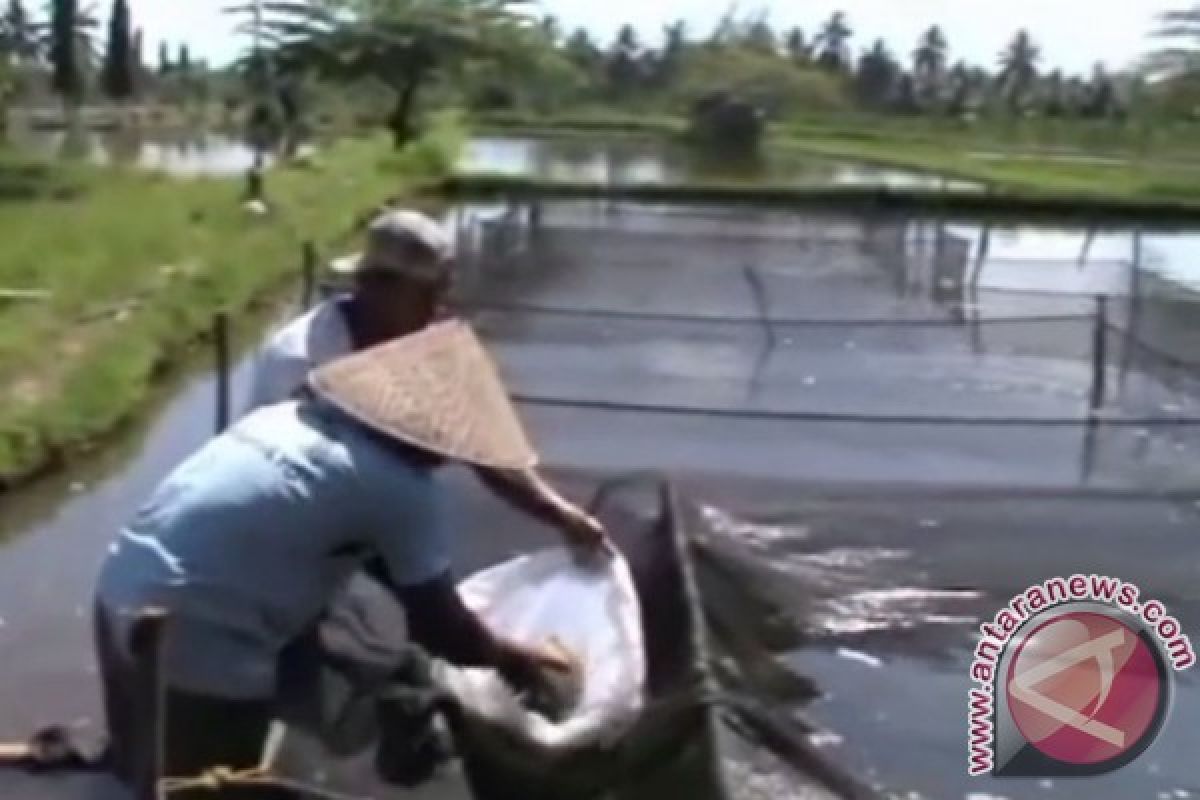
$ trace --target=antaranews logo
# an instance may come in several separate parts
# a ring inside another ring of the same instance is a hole
[[[1137,758],[1152,744],[1162,727],[1171,698],[1173,673],[1190,668],[1196,662],[1192,646],[1178,622],[1158,600],[1143,601],[1138,587],[1116,578],[1094,575],[1051,578],[1020,593],[988,623],[983,623],[971,667],[972,686],[968,700],[968,773],[975,776],[990,774],[1002,777],[1055,777],[1100,775],[1119,769]]]

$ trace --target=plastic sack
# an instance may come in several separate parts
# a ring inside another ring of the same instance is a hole
[[[533,749],[560,753],[613,744],[629,729],[642,708],[646,669],[639,603],[626,559],[616,555],[599,565],[578,566],[564,548],[525,556],[473,575],[458,586],[465,604],[496,632],[520,643],[543,644],[553,636],[569,649],[582,666],[582,690],[578,706],[559,724],[525,708],[494,670],[438,666],[436,682],[456,698],[472,727],[493,728]]]

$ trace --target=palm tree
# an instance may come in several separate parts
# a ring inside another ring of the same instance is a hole
[[[1035,44],[1027,31],[1021,30],[1000,57],[1001,70],[998,80],[1002,93],[1012,110],[1019,110],[1026,99],[1038,75],[1038,63],[1041,57],[1040,48]]]
[[[841,71],[846,69],[850,64],[849,42],[853,35],[853,30],[849,27],[845,12],[838,12],[834,13],[822,28],[815,40],[815,45],[818,52],[818,63],[828,69],[835,71]]]
[[[1192,78],[1200,76],[1200,5],[1195,5],[1188,9],[1167,12],[1159,15],[1160,28],[1154,33],[1156,37],[1172,44],[1149,55],[1147,67],[1153,75],[1168,78]]]
[[[900,67],[882,39],[876,41],[875,46],[861,57],[855,77],[855,92],[860,102],[869,108],[882,109],[888,106],[896,91],[900,74]]]
[[[940,78],[945,68],[948,52],[948,44],[944,34],[939,26],[934,25],[922,36],[914,53],[914,74],[928,82],[935,82]]]
[[[41,53],[41,48],[37,28],[20,0],[10,0],[9,5],[0,20],[0,57],[16,65],[29,63],[37,60]]]

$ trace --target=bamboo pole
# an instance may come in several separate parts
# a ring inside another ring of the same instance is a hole
[[[135,800],[163,800],[160,785],[165,769],[166,749],[166,714],[162,665],[162,646],[167,615],[163,609],[149,608],[139,612],[132,629],[130,642],[138,688],[135,722],[139,746],[135,775]]]
[[[213,321],[213,331],[215,352],[216,416],[215,426],[217,434],[223,433],[230,424],[231,393],[229,323],[228,313],[223,311],[216,314]]]

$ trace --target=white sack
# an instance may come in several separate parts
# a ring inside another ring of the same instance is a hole
[[[557,637],[578,659],[583,669],[581,702],[563,722],[557,724],[523,707],[505,682],[492,670],[438,665],[437,682],[456,697],[473,723],[494,726],[534,747],[557,751],[568,751],[611,743],[627,730],[641,709],[645,679],[645,665],[639,603],[627,562],[617,555],[604,564],[579,567],[565,549],[556,549],[518,558],[470,577],[458,586],[465,603],[499,634],[519,642],[542,645],[551,637]]]

